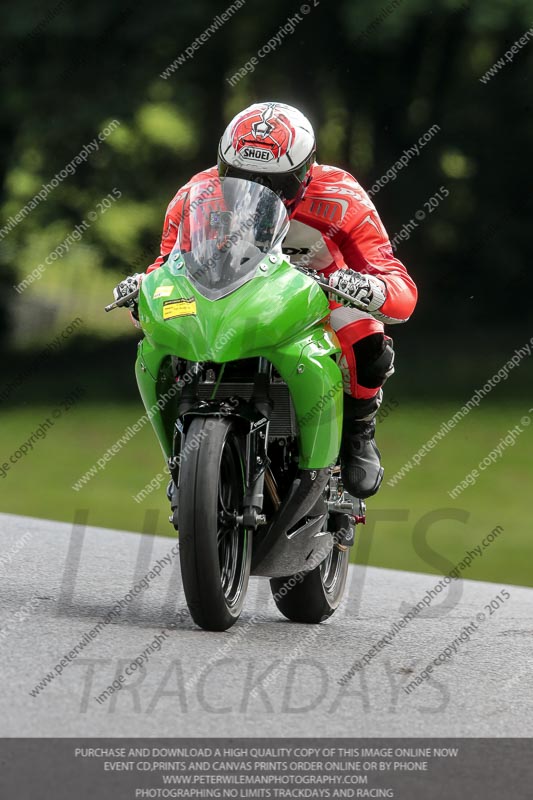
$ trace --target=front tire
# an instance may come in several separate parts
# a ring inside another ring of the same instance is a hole
[[[181,460],[178,496],[178,519],[180,563],[186,601],[194,622],[204,630],[223,631],[231,627],[238,619],[244,603],[251,567],[252,544],[250,533],[235,522],[236,513],[241,513],[244,494],[244,468],[240,441],[234,420],[198,416],[191,423],[181,452],[189,453]],[[187,449],[187,442],[196,443],[192,451]]]

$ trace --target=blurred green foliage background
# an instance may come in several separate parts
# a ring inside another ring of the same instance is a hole
[[[533,25],[533,0],[434,0],[310,1],[308,14],[300,14],[300,3],[248,1],[167,79],[160,76],[227,7],[226,2],[84,4],[71,0],[48,5],[22,0],[5,13],[0,34],[0,356],[1,460],[5,460],[76,385],[83,388],[83,400],[62,415],[44,439],[0,481],[0,510],[72,521],[76,508],[90,508],[90,523],[140,531],[148,507],[161,510],[158,532],[169,533],[163,486],[141,505],[131,498],[164,467],[154,435],[146,428],[83,491],[70,487],[143,412],[132,375],[137,336],[124,313],[105,315],[103,309],[120,277],[145,268],[156,257],[166,203],[191,174],[215,163],[218,138],[232,114],[256,99],[277,99],[297,105],[313,120],[318,134],[320,161],[344,166],[369,188],[434,124],[441,131],[373,198],[392,238],[444,184],[451,193],[397,250],[419,286],[420,301],[412,321],[391,331],[398,351],[397,372],[386,390],[400,405],[377,430],[388,476],[392,474],[532,335],[529,306],[532,289],[530,220],[532,209],[532,92],[533,39],[485,83],[479,80]],[[430,510],[461,507],[470,514],[467,525],[444,520],[429,531],[432,546],[452,562],[499,523],[506,531],[467,576],[533,585],[531,525],[527,508],[531,441],[528,430],[476,484],[453,502],[447,494],[531,407],[531,358],[527,358],[397,487],[385,487],[369,505],[370,514],[388,508],[409,509],[409,520],[374,528],[370,563],[415,570],[439,571],[440,567],[421,558],[413,546],[413,524]],[[106,130],[111,130],[94,152],[15,225],[10,220],[84,148]],[[228,81],[296,13],[302,18],[280,45],[232,89]],[[21,293],[14,289],[85,221],[91,225]],[[45,348],[78,316],[84,322],[51,352]]]

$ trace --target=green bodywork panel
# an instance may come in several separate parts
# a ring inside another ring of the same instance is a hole
[[[327,298],[320,287],[281,258],[269,255],[261,262],[254,277],[227,296],[216,300],[206,299],[188,278],[180,255],[172,255],[167,263],[144,278],[139,299],[139,318],[146,338],[140,343],[136,371],[141,396],[166,458],[172,455],[172,430],[178,404],[169,401],[161,414],[157,405],[158,398],[173,388],[169,357],[176,356],[191,361],[223,363],[262,355],[273,364],[289,387],[300,428],[300,467],[307,469],[325,468],[334,462],[338,455],[342,425],[342,378],[335,359],[339,346],[335,336],[324,324],[329,312]],[[172,301],[181,300],[186,301],[174,306]]]

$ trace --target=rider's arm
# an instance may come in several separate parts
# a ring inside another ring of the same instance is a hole
[[[175,245],[179,229],[186,197],[192,184],[211,179],[216,179],[218,174],[217,167],[213,167],[193,176],[189,182],[180,188],[168,206],[165,217],[159,256],[146,270],[146,274],[162,266]]]
[[[333,238],[349,268],[348,273],[355,271],[354,276],[334,274],[330,278],[331,285],[340,287],[352,284],[355,296],[364,288],[364,282],[358,281],[357,274],[367,277],[370,285],[368,291],[372,294],[371,303],[367,310],[381,320],[388,323],[397,323],[406,321],[414,310],[417,299],[416,285],[403,264],[394,255],[392,247],[386,231],[373,205],[367,199],[367,203],[355,203],[345,216],[346,224],[341,227]]]
[[[167,207],[165,218],[160,248],[160,254],[156,260],[146,269],[147,274],[160,267],[166,260],[166,258],[172,250],[176,241],[181,217],[181,212],[183,205],[183,191],[181,188]]]

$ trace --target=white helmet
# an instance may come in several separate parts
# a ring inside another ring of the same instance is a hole
[[[227,127],[220,141],[218,155],[218,165],[220,177],[240,177],[263,184],[278,194],[288,208],[293,209],[302,198],[310,179],[310,171],[315,160],[316,144],[313,128],[308,119],[294,107],[282,103],[266,102],[252,105],[236,116]]]

